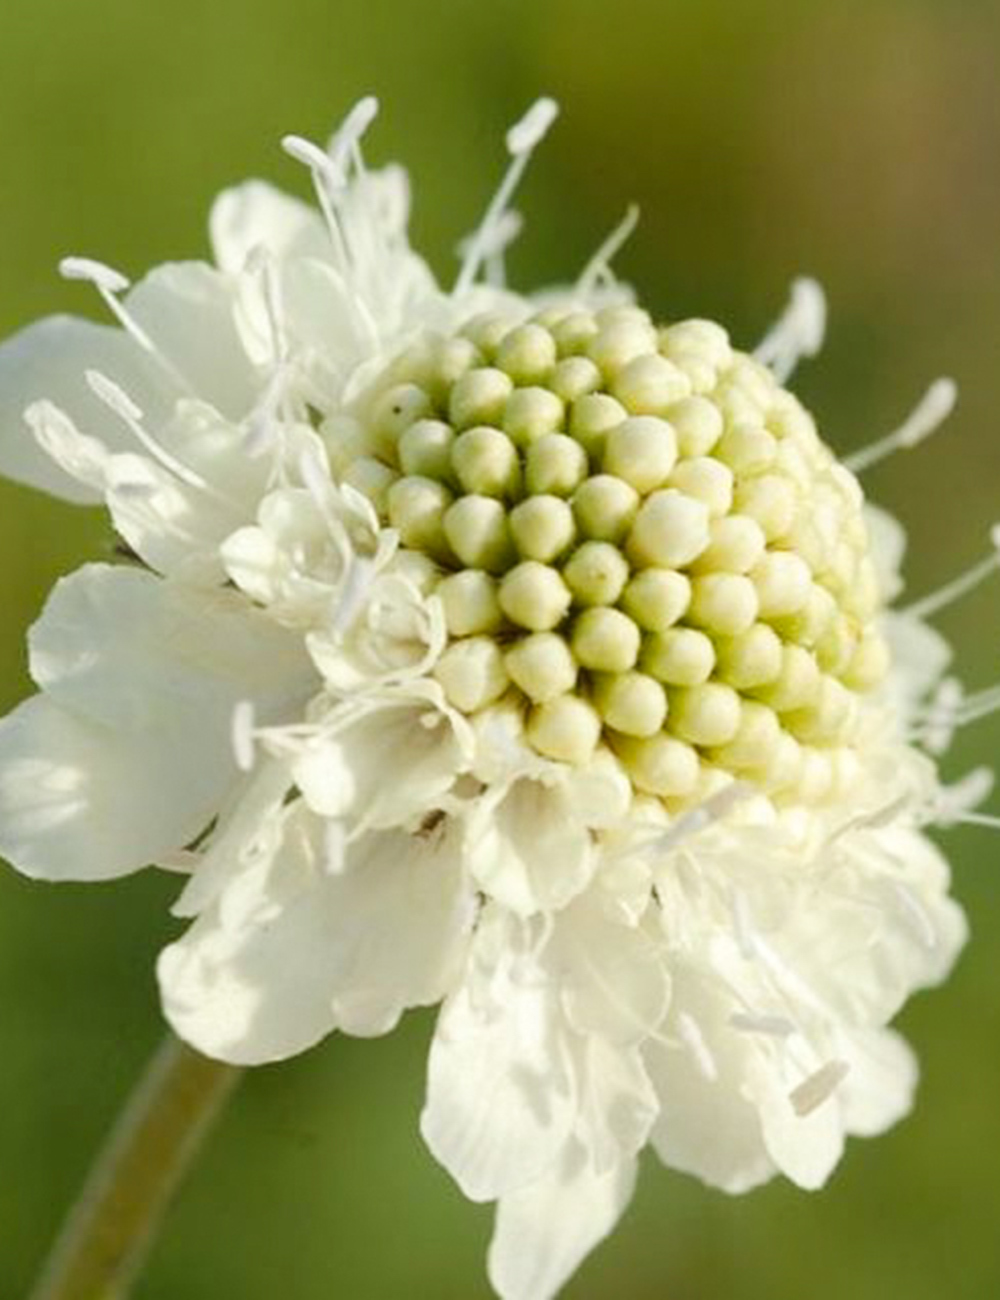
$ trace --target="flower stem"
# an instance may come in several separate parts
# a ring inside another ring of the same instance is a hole
[[[197,1153],[213,1121],[241,1074],[238,1068],[205,1058],[169,1034],[154,1056],[113,1129],[63,1227],[30,1300],[123,1300],[147,1255],[168,1205]]]

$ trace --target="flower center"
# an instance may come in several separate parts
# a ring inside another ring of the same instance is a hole
[[[842,778],[859,725],[859,697],[882,679],[888,656],[874,624],[879,598],[856,481],[819,440],[812,418],[763,366],[733,348],[719,325],[696,319],[658,329],[638,307],[550,309],[520,322],[498,312],[475,317],[455,336],[423,341],[400,357],[360,402],[348,434],[341,431],[331,451],[342,479],[365,492],[426,569],[426,585],[442,600],[450,640],[435,672],[451,704],[471,715],[512,694],[524,704],[527,739],[541,755],[572,764],[586,763],[602,739],[621,758],[637,789],[680,807],[718,771],[753,781],[776,796],[808,802],[823,800]]]

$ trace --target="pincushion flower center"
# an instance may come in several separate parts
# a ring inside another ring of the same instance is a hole
[[[639,307],[615,306],[595,311],[553,307],[524,320],[494,312],[473,318],[455,336],[427,338],[401,355],[355,405],[350,418],[325,427],[336,472],[367,495],[413,559],[426,590],[442,601],[450,640],[434,671],[451,705],[470,716],[506,697],[523,704],[526,738],[540,755],[574,765],[586,764],[602,741],[620,757],[636,789],[680,807],[703,795],[706,778],[718,772],[752,781],[779,800],[819,803],[850,778],[861,696],[881,682],[889,658],[875,624],[879,598],[856,481],[825,448],[806,409],[762,365],[731,347],[724,329],[701,319],[658,328]]]

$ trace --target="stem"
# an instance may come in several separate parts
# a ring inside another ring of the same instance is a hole
[[[238,1068],[204,1057],[169,1034],[157,1051],[110,1134],[78,1200],[70,1212],[30,1300],[123,1300],[151,1247],[162,1218],[217,1114],[241,1074]]]

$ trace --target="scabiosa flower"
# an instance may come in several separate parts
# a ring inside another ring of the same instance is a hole
[[[505,1300],[546,1300],[625,1210],[646,1144],[668,1165],[735,1194],[781,1173],[806,1189],[825,1182],[850,1135],[878,1134],[909,1110],[917,1071],[910,1050],[888,1025],[910,993],[945,977],[966,934],[928,826],[975,818],[989,773],[944,788],[933,764],[957,727],[997,705],[994,691],[967,697],[947,674],[951,652],[926,619],[996,565],[995,554],[943,591],[897,612],[903,531],[866,504],[854,472],[833,455],[784,381],[821,342],[824,301],[815,283],[798,281],[787,313],[752,356],[706,319],[657,325],[609,270],[631,214],[574,284],[527,296],[505,288],[502,253],[518,228],[510,197],[556,109],[543,99],[507,135],[511,165],[447,292],[408,245],[406,174],[365,169],[359,144],[376,104],[362,100],[325,150],[292,136],[285,147],[311,170],[321,214],[257,181],[223,193],[211,212],[214,261],[160,266],[134,287],[105,265],[71,257],[63,273],[94,282],[117,324],[51,317],[0,347],[1,462],[10,476],[75,502],[107,503],[124,562],[88,565],[57,585],[29,640],[36,694],[0,724],[0,850],[28,876],[97,881],[154,864],[187,874],[175,911],[192,923],[158,962],[164,1010],[175,1031],[204,1054],[244,1065],[285,1058],[333,1032],[385,1034],[408,1007],[442,1004],[430,1054],[423,1137],[470,1198],[498,1203],[489,1276]],[[854,469],[923,438],[949,412],[954,390],[941,380],[903,428],[854,457]]]

